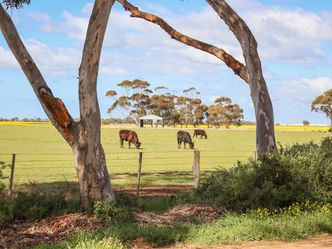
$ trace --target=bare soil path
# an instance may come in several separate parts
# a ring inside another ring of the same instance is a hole
[[[180,244],[166,247],[162,247],[162,249],[332,249],[332,235],[325,235],[323,236],[319,236],[304,240],[297,241],[293,242],[273,241],[259,241],[245,242],[240,244],[232,245],[210,246],[199,246],[187,244]],[[136,240],[135,244],[131,244],[129,248],[136,249],[149,249],[156,248]]]

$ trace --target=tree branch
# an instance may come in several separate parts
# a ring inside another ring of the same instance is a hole
[[[230,29],[236,37],[242,48],[247,70],[250,71],[262,71],[261,64],[258,53],[257,48],[257,43],[251,31],[247,25],[244,21],[228,4],[225,0],[206,0],[209,4]],[[255,80],[249,79],[249,84]],[[250,78],[250,75],[247,77]]]
[[[59,131],[69,144],[73,143],[74,138],[74,134],[69,126],[74,122],[62,101],[58,98],[54,97],[52,93],[38,68],[22,41],[11,19],[0,3],[0,27],[6,41],[21,67],[34,91],[45,112],[52,123]]]
[[[81,120],[94,119],[96,123],[96,127],[100,126],[100,113],[97,95],[97,81],[100,58],[101,50],[110,12],[115,0],[96,0],[92,12],[89,22],[87,33],[84,46],[82,59],[79,71],[79,88],[80,110]]]
[[[212,45],[198,40],[185,35],[181,33],[176,30],[160,17],[156,15],[140,11],[137,7],[125,0],[117,0],[126,10],[131,12],[131,17],[135,17],[140,18],[158,25],[171,36],[171,38],[176,40],[182,43],[203,51],[211,54],[215,56],[219,59],[223,61],[228,67],[232,69],[234,73],[241,77],[244,81],[248,83],[247,71],[245,66],[231,55],[226,52],[226,51],[222,49]]]

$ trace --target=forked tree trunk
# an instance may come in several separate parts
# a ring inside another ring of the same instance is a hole
[[[101,124],[100,113],[97,96],[97,80],[101,50],[104,36],[109,16],[114,0],[96,0],[93,8],[88,27],[79,74],[79,92],[80,114],[80,121],[75,122],[68,112],[63,102],[53,94],[23,43],[10,17],[0,3],[0,27],[9,47],[13,53],[30,83],[37,97],[49,119],[55,127],[72,148],[75,160],[81,195],[83,209],[87,211],[91,211],[91,202],[95,200],[103,200],[114,201],[115,199],[107,170],[104,152],[100,142],[100,134]]]
[[[116,0],[123,5],[125,9],[131,12],[131,17],[141,18],[158,25],[174,39],[180,42],[213,55],[225,63],[237,75],[249,85],[250,89],[250,93],[254,106],[256,118],[256,146],[259,158],[265,153],[276,149],[276,145],[274,129],[273,107],[263,75],[259,56],[257,50],[257,44],[254,37],[246,24],[236,12],[227,4],[225,0],[206,0],[234,34],[241,45],[246,65],[244,65],[229,54],[225,50],[182,34],[176,30],[161,18],[155,15],[141,11],[126,0]]]

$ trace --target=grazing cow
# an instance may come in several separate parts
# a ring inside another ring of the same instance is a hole
[[[190,146],[190,149],[193,149],[194,147],[194,141],[193,143],[191,137],[189,133],[185,131],[179,131],[177,132],[177,136],[178,148],[182,147],[181,146],[181,143],[184,142],[184,148],[186,148],[186,144],[187,142]]]
[[[141,144],[139,141],[138,137],[136,133],[136,132],[129,130],[120,130],[119,133],[120,141],[120,145],[122,149],[123,147],[123,141],[128,141],[129,148],[129,150],[132,142],[135,145],[136,149],[139,149]]]
[[[201,139],[203,136],[206,140],[207,139],[207,135],[205,131],[206,130],[200,129],[195,129],[194,132],[193,139],[196,135],[196,139],[199,134]]]

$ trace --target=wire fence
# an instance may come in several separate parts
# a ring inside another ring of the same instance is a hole
[[[13,178],[14,185],[17,185],[31,182],[42,183],[48,183],[62,181],[72,181],[77,180],[77,177],[74,162],[74,158],[72,154],[40,154],[36,153],[24,154],[14,154],[0,154],[0,161],[5,162],[7,166],[4,170],[4,174],[9,178]],[[192,150],[159,151],[146,151],[142,152],[142,177],[164,174],[187,172],[191,172],[193,163],[194,154]],[[134,178],[137,174],[139,162],[139,151],[135,150],[126,150],[121,152],[107,153],[105,154],[109,172],[112,180],[122,181],[128,178]],[[240,151],[224,150],[222,151],[200,150],[200,167],[201,171],[208,171],[213,170],[218,167],[228,168],[234,165],[238,160],[243,161],[256,157],[256,152],[250,151]],[[13,162],[13,155],[15,155],[14,166],[14,170],[11,171]],[[12,172],[12,177],[9,176]]]

